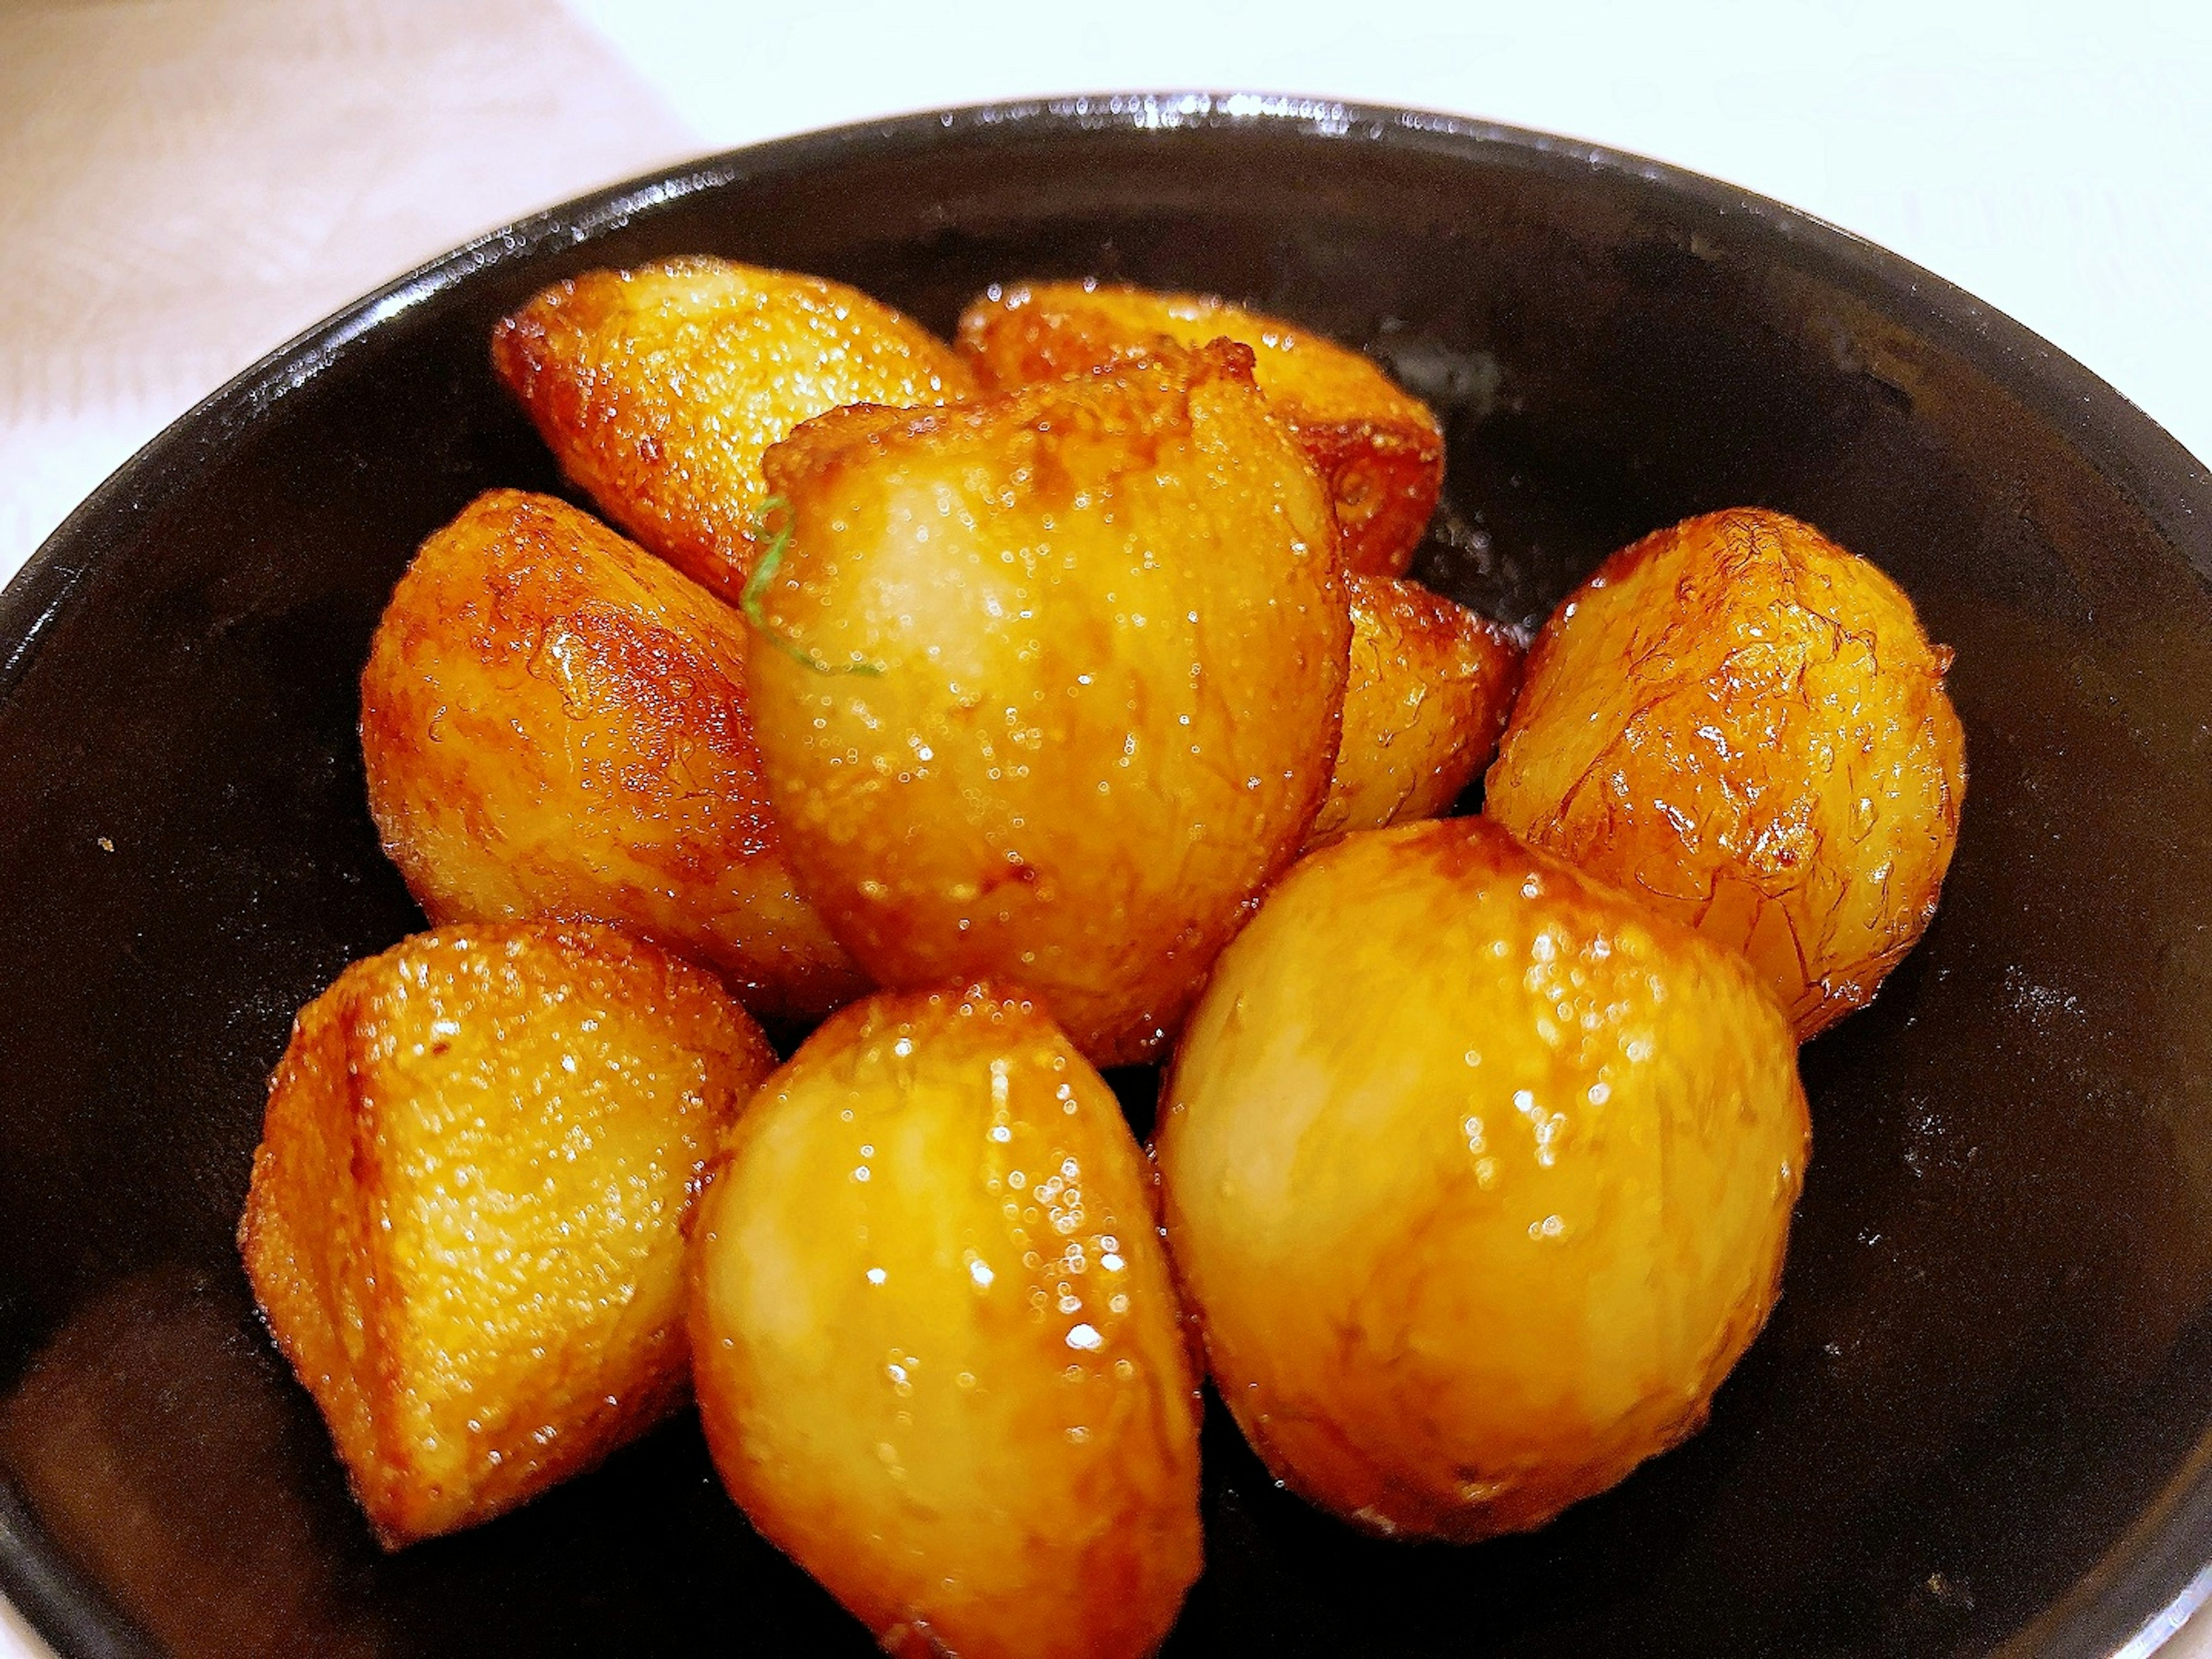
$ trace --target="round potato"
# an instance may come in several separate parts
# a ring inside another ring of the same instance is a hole
[[[878,994],[833,1017],[763,1088],[744,1115],[708,1189],[695,1254],[691,1321],[701,1416],[718,1470],[757,1528],[819,1579],[896,1655],[1039,1659],[1149,1654],[1165,1635],[1200,1564],[1195,1382],[1151,1205],[1149,1172],[1110,1090],[1032,1003],[978,987],[963,993]]]
[[[1170,1248],[1223,1398],[1273,1473],[1309,1499],[1371,1531],[1468,1540],[1535,1527],[1691,1434],[1771,1306],[1809,1148],[1807,1112],[1786,1024],[1743,960],[1477,818],[1425,823],[1354,836],[1301,862],[1223,956],[1183,1034],[1164,1095],[1157,1144]]]
[[[1444,451],[1440,424],[1425,404],[1397,386],[1370,360],[1310,330],[1207,295],[1157,292],[1091,281],[996,285],[963,314],[959,345],[986,385],[1006,387],[1091,371],[1127,351],[1152,349],[1166,342],[1193,349],[1224,337],[1253,349],[1258,385],[1315,465],[1330,492],[1341,533],[1346,569],[1387,576],[1403,574],[1435,509],[1444,472]]]
[[[1493,756],[1519,684],[1522,649],[1503,628],[1416,583],[1354,574],[1347,579],[1353,634],[1340,745],[1328,793],[1309,841],[1309,848],[1327,844],[1347,833],[1444,813]]]
[[[1485,811],[1510,829],[1748,956],[1782,1001],[1802,1041],[1863,1004],[1928,927],[1955,845],[1966,779],[1962,728],[1942,685],[1952,653],[1928,642],[1908,599],[1883,573],[1800,522],[1773,512],[1740,508],[1691,520],[1617,551],[1555,611],[1531,649],[1521,696],[1486,783]]]
[[[480,1522],[582,1471],[682,1404],[690,1377],[684,1312],[686,1233],[705,1159],[775,1061],[764,1036],[708,975],[650,945],[599,927],[514,925],[427,933],[351,967],[300,1013],[271,1088],[239,1243],[272,1334],[322,1411],[367,1515],[386,1548]]]
[[[1226,343],[939,411],[844,410],[808,424],[766,458],[769,480],[789,505],[789,549],[763,566],[749,687],[771,795],[794,871],[837,937],[879,984],[910,987],[1002,975],[1036,993],[1096,1064],[1137,1062],[1158,1053],[1252,897],[1296,855],[1324,795],[1335,750],[1350,631],[1327,496],[1253,389],[1248,351]]]
[[[694,256],[623,271],[592,270],[544,291],[494,331],[494,368],[527,410],[562,466],[611,520],[696,580],[735,600],[752,564],[754,523],[765,494],[759,465],[763,452],[805,420],[844,404],[933,405],[973,393],[971,372],[952,349],[910,319],[852,288],[821,278]]]
[[[738,612],[578,510],[550,497],[494,490],[426,542],[389,602],[362,676],[362,734],[370,807],[387,850],[434,923],[558,915],[619,922],[717,970],[750,1008],[775,1017],[817,1016],[865,988],[865,980],[793,886],[767,805],[741,688],[749,635]]]

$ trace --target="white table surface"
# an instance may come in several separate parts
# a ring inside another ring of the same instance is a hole
[[[2106,378],[2202,458],[2212,450],[2212,6],[2112,0],[2094,6],[1989,1],[1580,0],[1571,7],[1373,0],[1360,6],[1128,0],[1109,9],[836,0],[769,9],[671,0],[0,0],[0,580],[11,574],[77,501],[160,428],[253,359],[359,294],[481,229],[683,155],[860,118],[947,104],[1092,90],[1238,88],[1429,106],[1567,133],[1735,180],[1887,245],[2013,315]],[[44,1651],[0,1603],[0,1659]],[[2212,1659],[2211,1615],[2165,1651]]]

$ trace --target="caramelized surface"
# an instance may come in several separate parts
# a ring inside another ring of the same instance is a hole
[[[550,497],[494,490],[427,541],[392,598],[363,672],[362,732],[371,810],[390,854],[434,923],[562,915],[621,923],[715,969],[750,1008],[778,1016],[817,1015],[863,989],[865,981],[793,886],[768,807],[743,693],[748,633],[738,612],[583,514]]]
[[[1323,798],[1335,749],[1350,629],[1327,497],[1250,386],[1248,353],[1228,344],[938,412],[843,411],[809,424],[767,457],[769,477],[792,505],[789,550],[763,594],[763,617],[778,647],[756,646],[749,669],[761,751],[792,866],[836,935],[878,983],[913,986],[1002,974],[1036,992],[1095,1063],[1136,1061],[1157,1053],[1251,897],[1295,855]]]
[[[1797,521],[1762,509],[1738,509],[1692,520],[1617,551],[1557,610],[1530,651],[1522,695],[1486,785],[1486,814],[1751,958],[1785,1006],[1802,1040],[1863,1004],[1929,925],[1955,843],[1966,779],[1962,730],[1942,683],[1951,653],[1929,643],[1906,598],[1884,574]]]
[[[1414,582],[1356,574],[1346,579],[1353,629],[1341,736],[1330,788],[1308,844],[1317,847],[1349,832],[1443,814],[1492,757],[1519,685],[1522,651],[1503,628]]]
[[[987,385],[1002,388],[1085,373],[1126,351],[1152,349],[1164,342],[1194,349],[1223,337],[1252,348],[1259,386],[1314,463],[1330,491],[1341,533],[1346,569],[1391,576],[1403,574],[1436,507],[1445,462],[1441,431],[1433,414],[1364,356],[1296,325],[1207,296],[1075,281],[997,286],[968,309],[960,324],[959,345]]]
[[[1697,1429],[1711,1393],[1764,1322],[1808,1151],[1806,1109],[1787,1026],[1743,961],[1477,818],[1430,822],[1352,836],[1301,862],[1222,957],[1179,1044],[1156,1138],[1170,1249],[1222,1396],[1273,1473],[1312,1501],[1376,1532],[1471,1538],[1535,1527]]]
[[[623,271],[590,271],[544,291],[495,329],[491,347],[495,368],[528,411],[565,470],[618,526],[690,576],[734,600],[751,566],[753,526],[764,495],[760,456],[801,422],[845,404],[933,404],[971,393],[971,374],[952,350],[909,319],[852,288],[816,277],[694,256]]]
[[[696,1179],[713,1144],[774,1062],[761,1033],[709,977],[653,948],[599,928],[509,926],[424,933],[352,967],[301,1013],[275,1078],[239,1240],[248,1273],[276,1341],[321,1408],[362,1504],[386,1548],[481,1522],[589,1466],[680,1404],[690,1382],[683,1309],[684,1239]]]
[[[764,1087],[740,1123],[702,1206],[691,1315],[702,1422],[722,1479],[758,1528],[820,1580],[896,1654],[1012,1659],[1146,1654],[1164,1638],[1200,1565],[1195,1393],[1165,1257],[1154,1231],[1147,1170],[1112,1093],[1059,1030],[1027,1001],[978,988],[966,993],[878,994],[834,1016]]]

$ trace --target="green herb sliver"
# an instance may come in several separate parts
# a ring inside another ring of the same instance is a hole
[[[875,677],[885,672],[883,664],[860,660],[842,665],[829,663],[775,628],[767,621],[761,599],[784,556],[793,532],[789,501],[781,496],[772,496],[764,501],[756,518],[756,534],[769,538],[741,593],[740,608],[747,621],[763,639],[797,662],[816,672],[828,675],[849,674]],[[782,527],[769,535],[767,520],[780,512],[783,516]]]

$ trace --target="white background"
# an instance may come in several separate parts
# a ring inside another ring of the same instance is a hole
[[[1124,1],[1110,9],[831,1],[773,9],[681,0],[0,0],[0,579],[10,574],[75,502],[161,426],[259,355],[352,297],[482,228],[684,155],[873,115],[960,102],[1076,91],[1238,88],[1429,106],[1564,132],[1730,179],[1889,246],[2002,308],[2100,374],[2203,458],[2212,449],[2212,7],[2136,3],[1767,3],[1583,0],[1571,6]],[[0,1659],[28,1651],[0,1616]]]

